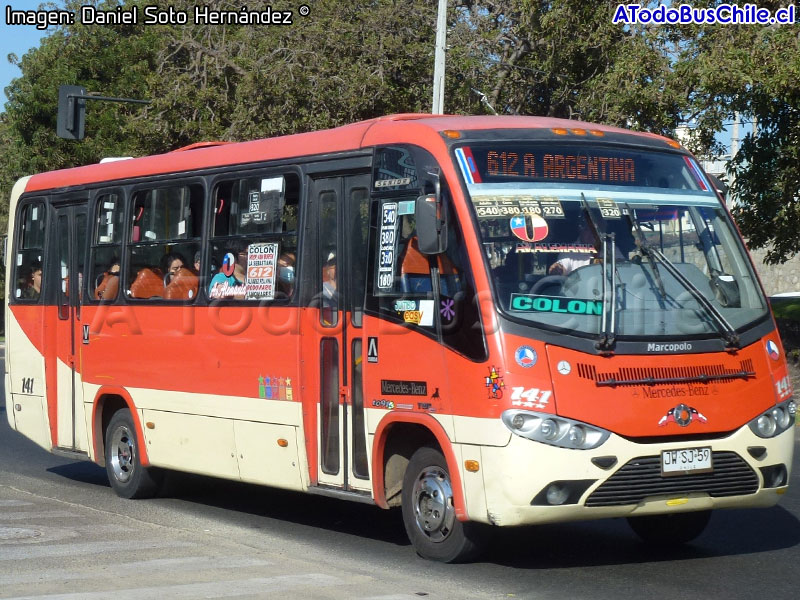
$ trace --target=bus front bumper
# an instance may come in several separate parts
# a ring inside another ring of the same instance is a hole
[[[466,485],[466,504],[470,520],[508,526],[727,508],[768,507],[777,503],[786,491],[790,477],[795,434],[794,427],[771,439],[760,439],[746,426],[724,439],[657,444],[641,444],[613,435],[598,448],[586,451],[553,447],[513,435],[506,447],[480,447],[482,485]],[[664,477],[661,473],[661,450],[711,447],[714,469],[711,473],[689,473]],[[479,473],[462,473],[466,483]]]

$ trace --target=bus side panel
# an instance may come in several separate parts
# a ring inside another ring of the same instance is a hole
[[[301,470],[307,464],[298,453],[297,429],[301,424],[297,320],[296,309],[284,307],[220,306],[104,306],[83,306],[82,324],[89,325],[88,343],[81,344],[85,398],[94,398],[92,391],[111,382],[125,389],[142,415],[143,433],[151,465],[296,489],[302,488]],[[94,422],[93,436],[101,440],[100,420]],[[287,446],[278,446],[280,439],[286,440]]]
[[[52,431],[55,425],[54,420],[49,413],[46,392],[45,361],[41,350],[44,346],[44,330],[45,308],[37,305],[17,305],[11,307],[8,313],[10,317],[6,325],[6,366],[8,373],[6,384],[6,402],[9,421],[15,429],[47,450],[51,450],[53,446]]]

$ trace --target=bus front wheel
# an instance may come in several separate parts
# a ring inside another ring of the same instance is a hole
[[[142,467],[135,429],[130,411],[126,409],[122,409],[113,414],[106,431],[105,450],[105,460],[107,473],[110,484],[115,493],[121,497],[130,499],[152,497],[157,493],[161,482],[162,474],[158,470]]]
[[[460,522],[456,517],[451,480],[445,459],[438,450],[424,446],[413,454],[405,472],[402,491],[402,510],[404,523],[407,534],[417,553],[424,558],[447,563],[465,561],[477,555],[482,546],[477,524]]]
[[[711,510],[692,512],[643,516],[641,517],[628,517],[628,522],[633,531],[645,542],[661,546],[675,546],[684,544],[693,540],[703,532],[710,519]]]

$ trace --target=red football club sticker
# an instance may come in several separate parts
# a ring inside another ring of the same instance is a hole
[[[223,261],[221,268],[222,273],[228,277],[232,275],[234,271],[235,265],[235,258],[233,254],[229,252],[224,256]]]
[[[549,232],[548,224],[541,216],[535,215],[520,215],[513,217],[510,222],[511,232],[518,238],[527,242],[537,242],[546,238]]]

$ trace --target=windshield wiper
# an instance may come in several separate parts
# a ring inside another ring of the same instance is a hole
[[[602,354],[610,354],[615,346],[616,326],[616,247],[614,234],[600,233],[599,227],[592,214],[586,196],[581,192],[581,197],[586,219],[596,240],[601,241],[602,249],[602,309],[600,337],[595,346]]]
[[[740,348],[740,340],[736,331],[723,315],[695,284],[682,273],[675,266],[662,252],[649,244],[645,240],[638,222],[630,208],[626,205],[629,220],[634,226],[636,233],[636,242],[641,252],[651,263],[662,297],[666,298],[666,292],[653,260],[654,258],[663,265],[666,271],[682,284],[693,296],[717,325],[718,330],[726,342],[726,348],[730,351]]]
[[[634,218],[633,213],[629,206],[626,203],[626,215],[634,233],[635,241],[636,245],[639,249],[640,253],[647,259],[652,269],[656,284],[663,301],[662,308],[666,308],[665,304],[667,299],[667,294],[665,288],[655,261],[650,251],[651,247],[645,239],[638,220]]]
[[[669,259],[658,250],[651,247],[650,252],[664,265],[665,269],[687,289],[718,325],[720,332],[727,343],[726,347],[731,350],[741,348],[738,333],[722,314],[704,294],[684,274],[679,271]]]

